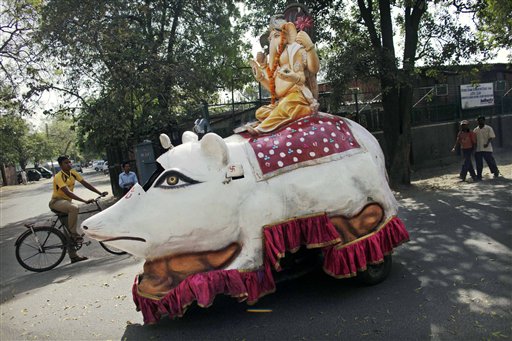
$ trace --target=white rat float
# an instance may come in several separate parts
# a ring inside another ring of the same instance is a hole
[[[252,303],[265,294],[275,290],[272,269],[280,270],[279,262],[286,251],[295,252],[301,247],[322,249],[325,272],[336,277],[350,277],[367,268],[367,264],[382,263],[385,255],[391,254],[394,247],[409,239],[401,220],[396,217],[397,204],[388,185],[382,152],[376,139],[360,125],[347,119],[320,113],[296,121],[270,135],[251,137],[247,135],[234,135],[224,140],[214,133],[206,134],[200,142],[194,133],[184,132],[182,145],[172,147],[166,134],[161,136],[162,145],[170,149],[157,159],[162,170],[145,189],[137,185],[113,206],[83,222],[82,227],[88,236],[146,259],[143,273],[137,277],[133,290],[136,307],[142,311],[146,323],[155,323],[162,315],[181,316],[188,305],[195,301],[201,306],[209,306],[217,293],[223,293]]]
[[[261,53],[251,65],[256,79],[272,93],[272,103],[255,112],[260,124],[247,126],[248,133],[234,135],[224,140],[214,133],[206,134],[199,142],[196,134],[189,132],[183,133],[182,144],[173,148],[167,135],[160,136],[163,147],[169,150],[158,158],[159,170],[144,187],[136,185],[115,205],[83,222],[82,227],[88,236],[146,259],[143,273],[137,277],[133,287],[133,297],[138,310],[142,311],[145,323],[156,323],[163,313],[171,317],[182,316],[187,306],[194,302],[203,307],[209,306],[217,294],[223,293],[251,303],[276,289],[272,269],[280,271],[280,259],[303,248],[322,250],[324,271],[335,277],[351,277],[367,269],[367,265],[385,264],[385,271],[366,271],[371,283],[383,280],[389,272],[390,258],[393,248],[410,238],[401,221],[396,217],[397,205],[387,181],[384,157],[378,142],[367,130],[350,120],[317,112],[316,83],[319,62],[312,41],[304,31],[297,33],[294,25],[274,16],[270,26],[270,61]]]

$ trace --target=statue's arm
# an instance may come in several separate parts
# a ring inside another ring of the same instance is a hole
[[[304,31],[300,31],[297,35],[296,42],[302,45],[306,51],[307,57],[307,68],[310,73],[317,74],[320,67],[320,63],[318,55],[316,51],[315,46],[308,34]]]
[[[294,84],[301,85],[305,84],[305,75],[303,71],[303,66],[298,62],[294,63],[294,68],[295,69],[291,70],[287,67],[283,67],[278,70],[278,77],[288,82],[293,83],[290,87]]]
[[[270,91],[270,84],[266,74],[266,62],[265,57],[262,58],[263,54],[258,53],[257,60],[258,61],[250,60],[249,63],[252,69],[253,74],[256,80],[265,88]]]

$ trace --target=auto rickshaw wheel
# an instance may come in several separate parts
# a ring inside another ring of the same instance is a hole
[[[356,277],[361,284],[368,285],[375,285],[383,281],[387,278],[391,271],[392,267],[392,255],[388,255],[384,257],[383,262],[378,264],[371,264],[367,265],[366,271],[358,272],[357,277]]]

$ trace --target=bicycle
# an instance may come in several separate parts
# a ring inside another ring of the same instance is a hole
[[[84,245],[90,245],[91,241],[84,242],[83,240],[75,241],[70,237],[71,233],[64,222],[68,214],[52,210],[55,214],[55,219],[48,225],[36,226],[37,222],[24,224],[29,229],[22,233],[15,242],[16,250],[16,258],[20,265],[29,271],[40,272],[51,270],[60,264],[63,260],[67,251],[71,247],[78,251]],[[112,254],[121,255],[126,254],[126,252],[108,246],[101,242],[99,242],[103,249]],[[93,200],[96,205],[96,209],[79,212],[80,215],[102,211],[102,209],[98,202],[101,196]]]

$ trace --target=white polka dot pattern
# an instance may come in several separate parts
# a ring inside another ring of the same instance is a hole
[[[300,163],[344,152],[351,149],[361,148],[351,133],[349,126],[339,117],[334,116],[322,117],[309,116],[294,122],[282,129],[269,134],[263,135],[256,138],[245,135],[254,151],[263,175],[285,167],[292,165],[296,166]]]

